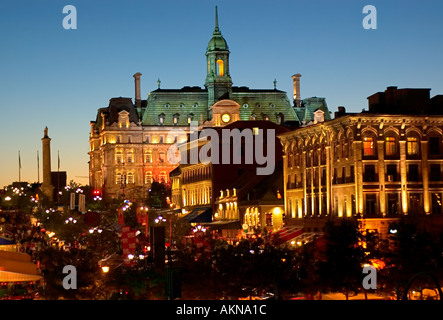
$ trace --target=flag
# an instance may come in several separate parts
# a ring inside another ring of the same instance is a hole
[[[80,212],[84,212],[86,211],[85,202],[85,195],[83,194],[79,194],[79,206],[78,211]]]
[[[75,210],[75,201],[76,197],[75,193],[71,193],[70,196],[70,210]]]

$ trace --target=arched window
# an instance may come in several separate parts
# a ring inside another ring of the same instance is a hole
[[[152,172],[151,171],[147,171],[145,174],[145,184],[149,184],[153,182]]]
[[[159,161],[160,163],[164,163],[166,158],[166,155],[164,151],[160,151],[159,154]]]
[[[120,172],[117,172],[115,176],[115,183],[117,184],[121,184],[122,180],[122,176]]]
[[[407,155],[413,156],[415,155],[419,155],[419,141],[418,137],[414,136],[408,136],[407,139],[406,145]]]
[[[159,177],[159,181],[162,183],[166,183],[167,181],[167,173],[165,171],[161,171],[163,172],[160,172]]]
[[[121,164],[123,162],[122,155],[122,151],[120,150],[116,150],[115,154],[115,158],[116,164]]]
[[[128,172],[127,177],[127,183],[129,184],[133,184],[134,182],[134,173],[132,172]]]
[[[216,61],[217,65],[217,76],[223,77],[224,75],[224,65],[223,60],[219,59]]]
[[[129,164],[134,163],[134,153],[131,149],[129,152],[128,150],[127,157],[127,163]]]
[[[395,137],[393,136],[389,136],[385,138],[385,152],[386,156],[392,156],[396,155],[397,151],[397,142]]]
[[[375,155],[375,144],[374,137],[368,136],[363,138],[363,155],[366,156],[371,156]]]
[[[152,163],[152,152],[151,150],[147,150],[146,152],[145,150],[145,163]]]

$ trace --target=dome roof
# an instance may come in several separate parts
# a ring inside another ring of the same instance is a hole
[[[208,44],[207,51],[226,50],[228,50],[228,46],[226,41],[223,37],[220,32],[217,35],[215,31],[214,33]]]

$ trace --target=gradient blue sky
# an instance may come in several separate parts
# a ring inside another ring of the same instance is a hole
[[[218,4],[220,29],[230,48],[230,71],[234,85],[255,88],[272,88],[274,78],[278,80],[277,88],[286,91],[291,99],[293,74],[301,73],[301,98],[313,96],[325,97],[332,113],[341,105],[356,113],[367,106],[367,96],[393,85],[403,88],[432,88],[431,96],[443,93],[443,18],[443,1],[357,0],[342,1],[320,0],[292,1],[232,0],[94,1],[0,0],[0,118],[0,187],[18,180],[18,151],[21,151],[22,181],[37,182],[36,153],[40,150],[44,127],[48,126],[52,144],[52,171],[57,170],[57,151],[60,151],[61,170],[68,172],[68,178],[87,185],[88,167],[88,146],[89,121],[95,119],[97,108],[107,106],[110,97],[134,97],[133,73],[143,73],[141,82],[143,98],[157,86],[156,81],[161,78],[161,88],[180,88],[187,85],[203,87],[206,74],[205,49],[214,29],[214,7]],[[366,30],[362,28],[363,8],[367,3],[377,7],[377,30]],[[62,26],[64,15],[61,11],[66,4],[77,7],[77,30],[65,30]]]

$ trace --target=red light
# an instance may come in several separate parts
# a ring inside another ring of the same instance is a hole
[[[100,193],[100,190],[94,190],[93,193],[93,195],[100,195],[101,191]]]

